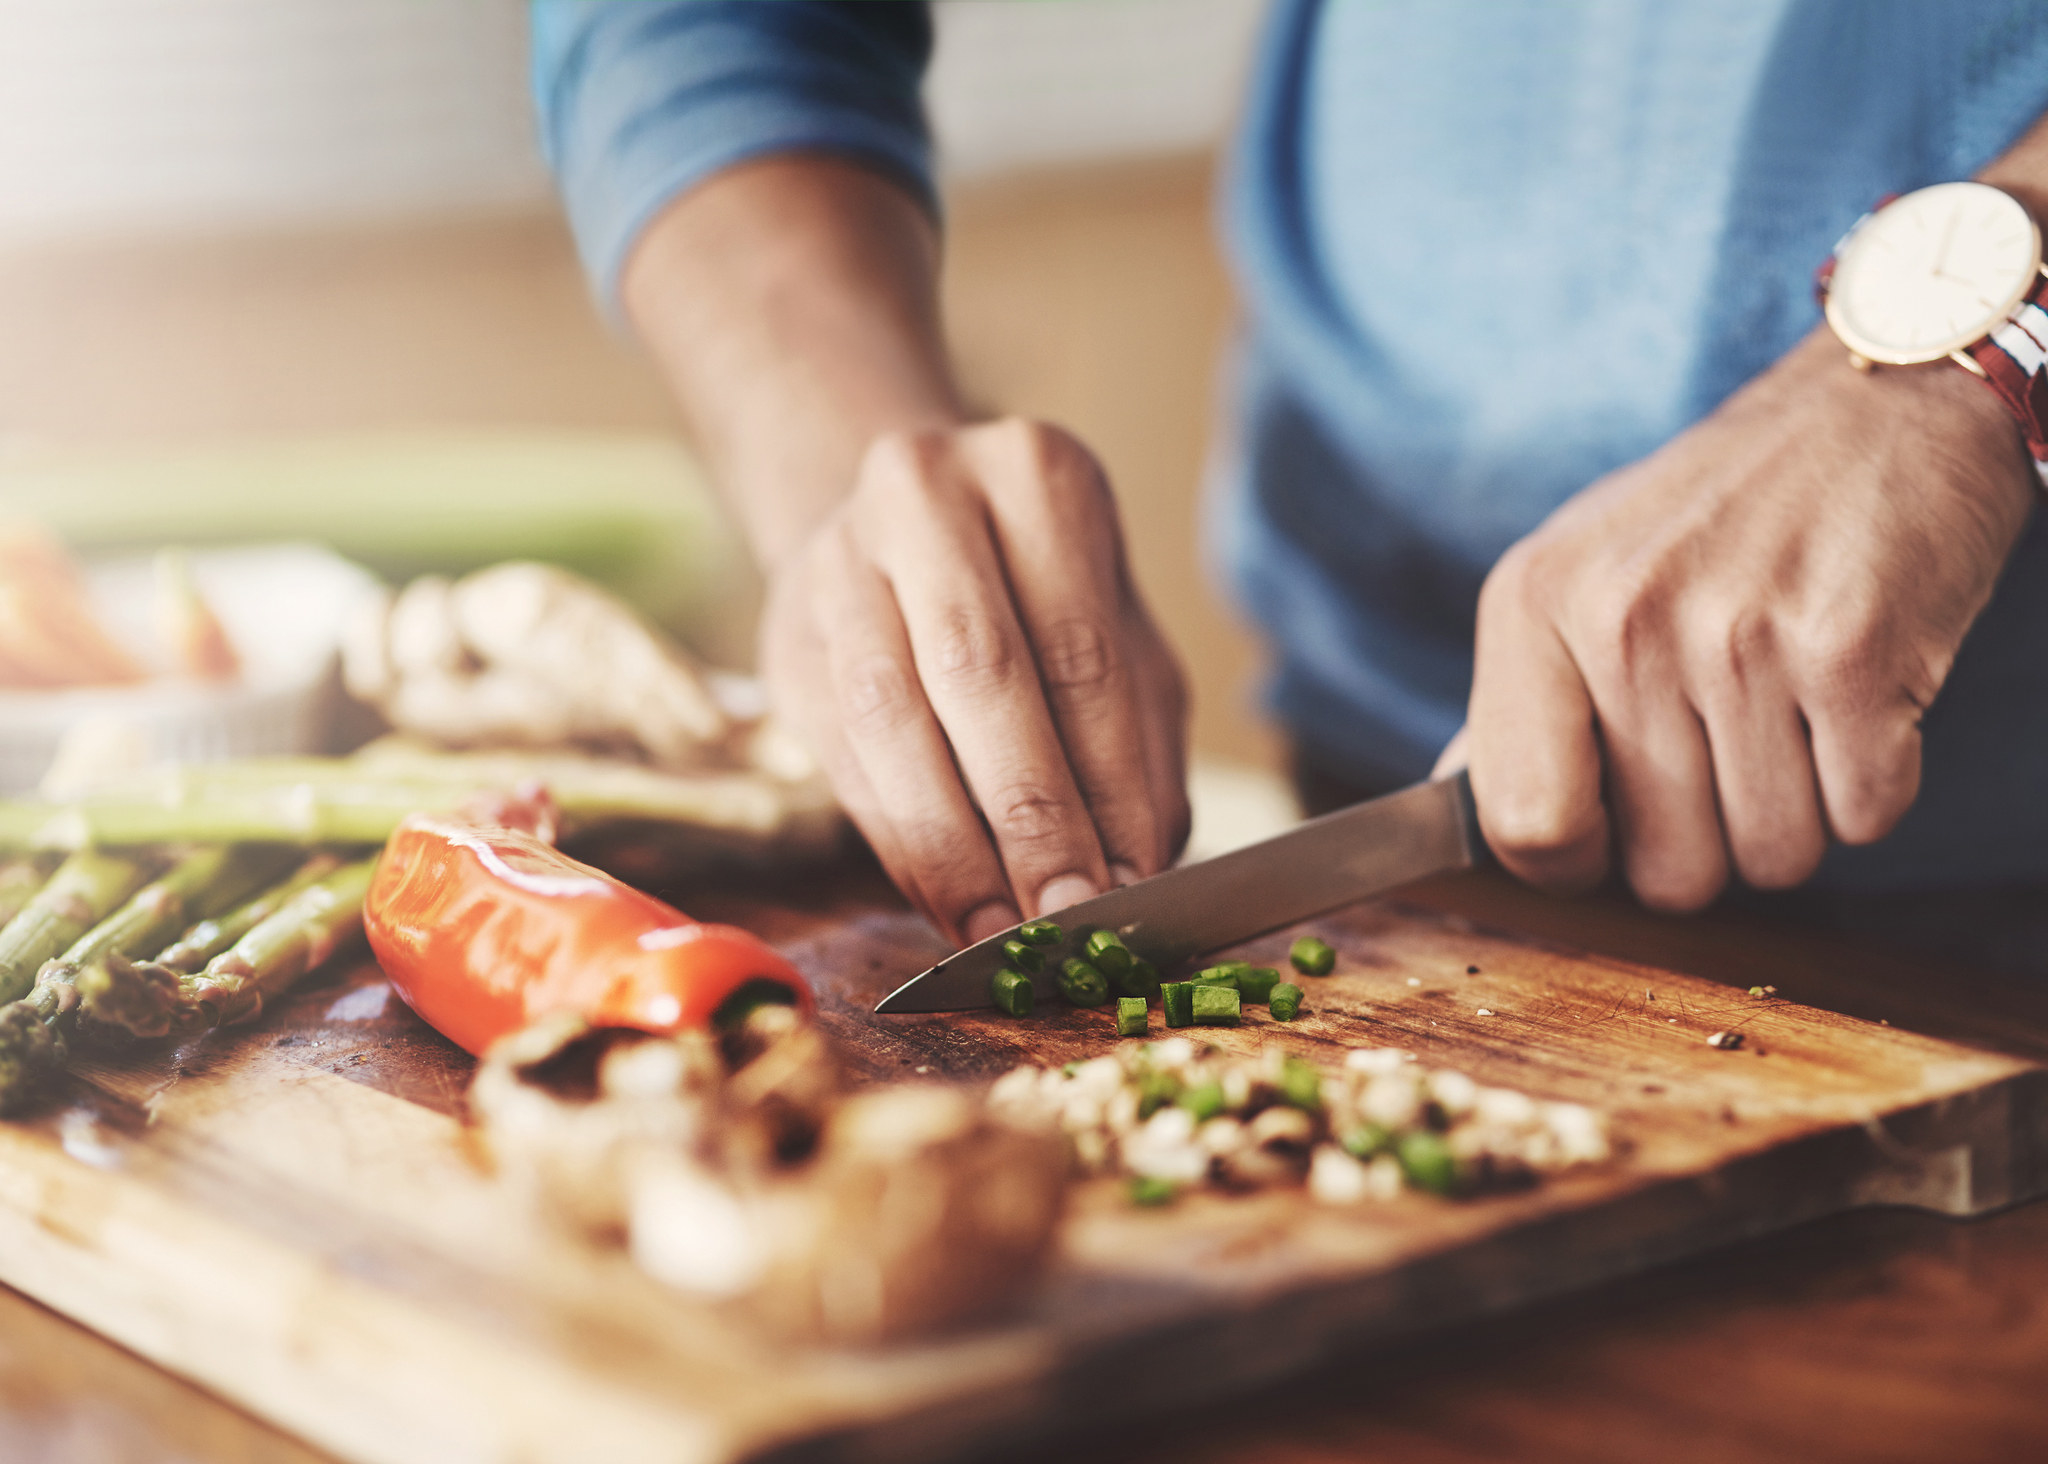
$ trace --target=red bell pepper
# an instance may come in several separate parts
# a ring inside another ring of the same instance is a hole
[[[539,834],[485,817],[414,816],[403,821],[387,843],[366,899],[364,921],[374,953],[400,995],[429,1024],[473,1054],[546,1014],[569,1009],[594,1024],[663,1033],[708,1025],[729,1000],[744,1005],[757,996],[810,1006],[809,990],[792,965],[759,938],[734,926],[696,922],[672,907],[564,854]]]

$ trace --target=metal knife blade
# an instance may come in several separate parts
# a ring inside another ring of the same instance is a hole
[[[1033,979],[1041,1001],[1057,987],[1052,971],[1095,929],[1114,929],[1133,952],[1164,968],[1436,873],[1470,867],[1487,859],[1466,775],[1462,771],[1451,778],[1425,783],[1308,821],[1269,839],[1105,893],[1056,914],[1065,936],[1060,946],[1047,951],[1047,971]],[[991,978],[1007,962],[1001,945],[1016,934],[1013,927],[954,954],[892,992],[874,1009],[881,1014],[968,1010],[991,1005]]]

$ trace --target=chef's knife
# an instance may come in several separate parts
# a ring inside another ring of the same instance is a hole
[[[1056,913],[1064,938],[1034,982],[1041,1000],[1053,994],[1061,955],[1079,952],[1082,939],[1097,928],[1115,930],[1133,952],[1165,970],[1181,962],[1437,873],[1474,866],[1487,860],[1467,777],[1462,771],[1452,777],[1419,785],[1308,821],[1272,838],[1120,888]],[[922,1013],[973,1009],[991,1005],[991,978],[1007,962],[1001,945],[1017,933],[1012,927],[950,956],[889,994],[875,1009],[879,1013]]]

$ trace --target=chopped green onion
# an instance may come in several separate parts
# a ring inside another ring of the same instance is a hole
[[[1069,1061],[1062,1065],[1061,1071],[1063,1076],[1070,1078],[1075,1076],[1083,1065],[1082,1060],[1077,1059]]]
[[[1031,1015],[1035,1000],[1035,992],[1030,979],[1021,972],[1006,966],[997,972],[992,981],[992,997],[996,1007],[1011,1016],[1022,1017]]]
[[[1162,985],[1162,1002],[1166,1024],[1170,1028],[1183,1028],[1193,1024],[1192,996],[1195,988],[1193,982],[1172,982]]]
[[[1395,1143],[1395,1154],[1409,1183],[1414,1187],[1441,1195],[1453,1194],[1458,1184],[1458,1167],[1448,1145],[1441,1135],[1419,1129],[1403,1133]]]
[[[1161,985],[1158,972],[1151,962],[1133,956],[1127,971],[1118,981],[1118,990],[1125,995],[1137,997],[1148,1001],[1159,997]]]
[[[1063,931],[1057,923],[1044,919],[1037,919],[1025,923],[1018,928],[1016,933],[1018,938],[1034,946],[1049,946],[1057,944],[1063,939]]]
[[[1370,1120],[1364,1120],[1358,1127],[1343,1135],[1341,1143],[1345,1150],[1360,1159],[1370,1158],[1388,1149],[1392,1142],[1392,1133],[1383,1126]]]
[[[1142,997],[1120,997],[1117,1002],[1117,1032],[1120,1037],[1143,1036],[1147,1033],[1148,1005]]]
[[[1018,939],[1010,939],[1003,943],[1002,949],[1012,966],[1024,973],[1037,973],[1044,968],[1044,957],[1039,949]]]
[[[1297,1019],[1304,994],[1302,988],[1290,982],[1280,982],[1273,986],[1268,997],[1269,1010],[1275,1020],[1289,1022]]]
[[[1234,1026],[1239,1024],[1241,1017],[1239,993],[1232,987],[1196,983],[1192,989],[1192,1015],[1196,1025]]]
[[[1168,1072],[1146,1071],[1138,1081],[1139,1115],[1141,1119],[1148,1118],[1159,1109],[1172,1103],[1181,1095],[1183,1084],[1177,1076]]]
[[[1280,972],[1274,967],[1251,967],[1240,975],[1237,984],[1244,1002],[1262,1004],[1269,1002],[1271,992],[1280,982]]]
[[[1127,973],[1133,960],[1132,955],[1114,931],[1105,929],[1091,932],[1084,945],[1084,954],[1104,975],[1112,979],[1119,979]]]
[[[1079,958],[1070,958],[1063,964],[1059,976],[1059,983],[1063,996],[1072,1005],[1088,1008],[1099,1007],[1109,999],[1108,985],[1101,971],[1087,961]]]
[[[1303,975],[1322,976],[1330,974],[1336,962],[1336,952],[1330,945],[1313,936],[1304,936],[1294,942],[1289,953],[1289,960],[1295,970]]]
[[[1202,969],[1191,979],[1197,984],[1237,988],[1241,975],[1232,963]]]
[[[1143,1207],[1157,1207],[1169,1204],[1177,1197],[1177,1186],[1170,1180],[1152,1176],[1137,1175],[1131,1178],[1129,1186],[1130,1201],[1135,1205]]]
[[[1283,1060],[1279,1086],[1283,1101],[1290,1106],[1311,1112],[1321,1110],[1321,1080],[1317,1069],[1310,1063],[1291,1056]]]
[[[1209,1080],[1183,1092],[1177,1099],[1177,1105],[1193,1114],[1197,1123],[1203,1122],[1223,1111],[1226,1105],[1226,1096],[1220,1081]]]

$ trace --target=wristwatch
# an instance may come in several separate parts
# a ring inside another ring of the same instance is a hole
[[[1844,234],[1815,279],[1826,319],[1859,370],[1950,360],[1984,380],[2018,421],[2045,486],[2048,482],[2048,267],[2044,267],[2041,229],[2017,199],[1997,187],[1975,182],[1953,182],[1931,186],[1882,201]]]

